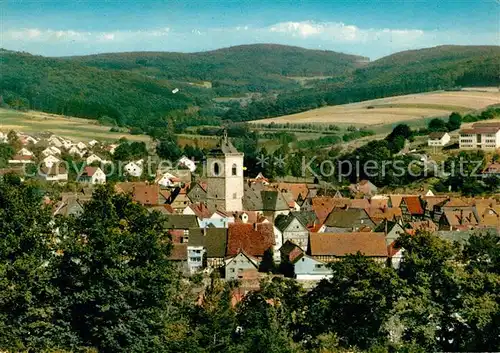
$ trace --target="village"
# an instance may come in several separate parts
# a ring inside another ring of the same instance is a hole
[[[226,134],[206,157],[201,178],[196,172],[197,164],[183,156],[177,163],[175,169],[164,172],[157,170],[155,178],[141,179],[144,169],[144,160],[130,161],[123,165],[127,180],[113,183],[115,192],[131,195],[133,201],[144,206],[151,212],[160,212],[164,218],[164,225],[171,235],[172,247],[170,258],[185,276],[208,274],[217,270],[225,280],[240,280],[244,293],[259,285],[259,278],[268,274],[291,277],[308,286],[330,276],[329,263],[358,252],[381,263],[397,268],[404,257],[404,248],[397,248],[396,241],[401,234],[414,234],[421,231],[433,233],[448,240],[463,243],[473,234],[496,233],[500,232],[500,198],[468,198],[436,193],[430,190],[417,194],[383,194],[368,180],[362,180],[343,189],[326,195],[320,185],[307,183],[271,182],[262,173],[252,178],[244,178],[244,155],[236,150]],[[53,216],[78,216],[92,196],[94,186],[107,183],[105,168],[119,144],[102,144],[96,140],[76,143],[53,134],[43,138],[18,133],[17,138],[22,146],[0,174],[16,173],[21,177],[27,165],[39,163],[38,178],[49,183],[66,183],[68,179],[68,168],[63,162],[61,154],[71,155],[83,161],[81,172],[76,176],[77,186],[73,191],[62,191],[59,199],[45,200],[53,210]],[[498,139],[500,128],[475,127],[475,131],[468,129],[463,133],[495,133]],[[428,141],[447,143],[449,138],[446,134],[433,134]],[[484,172],[497,175],[500,169],[498,165],[490,164]],[[2,133],[0,140],[8,142],[7,135]],[[475,136],[474,143],[481,140]]]

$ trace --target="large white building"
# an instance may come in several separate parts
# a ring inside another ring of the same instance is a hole
[[[500,148],[500,122],[493,123],[476,123],[472,125],[472,128],[462,129],[460,132],[459,145],[460,149],[471,149],[492,150]]]
[[[216,148],[210,151],[207,157],[206,173],[207,175],[207,205],[210,210],[231,211],[243,211],[243,205],[242,201],[244,194],[243,165],[243,153],[238,152],[229,140],[226,133]]]

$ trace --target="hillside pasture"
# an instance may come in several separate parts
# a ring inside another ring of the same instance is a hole
[[[33,111],[23,112],[4,109],[0,109],[0,131],[6,132],[13,130],[31,134],[50,133],[71,139],[72,140],[86,142],[94,139],[102,141],[112,142],[124,137],[131,141],[140,141],[149,142],[150,138],[145,135],[133,135],[121,132],[110,132],[110,127],[99,125],[97,121],[93,120],[70,117]]]
[[[476,91],[439,91],[435,92],[392,97],[334,106],[330,106],[284,116],[253,121],[253,123],[283,123],[298,124],[307,123],[330,124],[349,124],[370,126],[393,124],[402,121],[409,121],[423,119],[431,117],[440,117],[447,116],[454,111],[464,113],[485,108],[500,103],[500,92],[492,90]]]

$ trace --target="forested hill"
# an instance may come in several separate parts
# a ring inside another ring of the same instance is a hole
[[[235,121],[251,120],[297,113],[327,105],[334,105],[361,101],[392,96],[446,89],[454,89],[467,86],[500,86],[500,46],[441,46],[431,48],[401,52],[374,61],[363,67],[356,69],[347,76],[318,81],[312,88],[283,93],[275,100],[254,102],[246,107],[234,107],[226,113],[226,118]]]
[[[220,119],[240,121],[283,115],[315,108],[327,104],[337,104],[395,95],[453,88],[457,86],[498,85],[500,74],[500,46],[445,46],[399,53],[368,63],[367,58],[328,51],[311,50],[279,45],[262,44],[240,46],[200,53],[125,53],[93,55],[81,57],[50,58],[0,49],[0,104],[20,109],[34,109],[47,112],[99,119],[107,116],[119,124],[146,128],[165,125],[164,117],[173,110],[182,111],[190,107],[200,107],[194,120],[190,117],[191,124],[220,123]],[[257,100],[240,108],[236,102],[229,104],[214,103],[213,98],[254,93],[261,93]],[[328,76],[331,78],[308,82],[307,89],[296,80],[296,76],[305,77]],[[210,81],[213,88],[202,88],[196,85],[202,81]]]
[[[205,104],[211,100],[187,91],[180,92],[174,95],[171,90],[176,86],[165,80],[158,80],[128,71],[105,70],[87,66],[80,63],[16,52],[0,50],[0,104],[9,106],[16,109],[30,109],[65,115],[98,119],[107,116],[120,124],[139,125],[165,115],[168,111],[187,108],[196,104]]]
[[[438,46],[438,47],[406,51],[387,56],[372,62],[368,65],[355,71],[354,75],[355,81],[371,84],[432,80],[439,84],[448,85],[452,84],[459,85],[497,85],[500,72],[500,46]]]
[[[87,65],[104,69],[127,70],[162,79],[198,82],[203,81],[211,82],[213,88],[218,95],[227,95],[236,93],[257,92],[265,92],[295,87],[296,82],[286,77],[336,76],[348,74],[354,69],[367,63],[369,58],[322,50],[312,50],[290,46],[271,44],[256,44],[236,46],[212,51],[193,53],[147,52],[114,53],[62,58]]]

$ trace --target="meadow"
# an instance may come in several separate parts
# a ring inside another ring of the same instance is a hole
[[[433,117],[445,117],[454,111],[464,113],[482,109],[500,103],[500,92],[496,89],[490,88],[486,89],[471,89],[460,91],[439,91],[427,93],[391,97],[341,105],[324,107],[300,113],[273,118],[253,121],[253,123],[263,124],[272,122],[279,123],[301,124],[303,123],[336,124],[340,125],[351,124],[358,126],[365,126],[371,129],[382,126],[403,122],[424,120]]]
[[[128,133],[120,132],[110,132],[110,127],[101,125],[95,120],[77,118],[51,114],[35,111],[31,111],[23,112],[5,109],[0,109],[0,131],[6,132],[13,130],[34,134],[43,133],[51,133],[77,141],[87,142],[94,139],[109,142],[116,141],[123,137],[131,141],[140,141],[149,142],[150,138],[145,135],[132,135]]]

